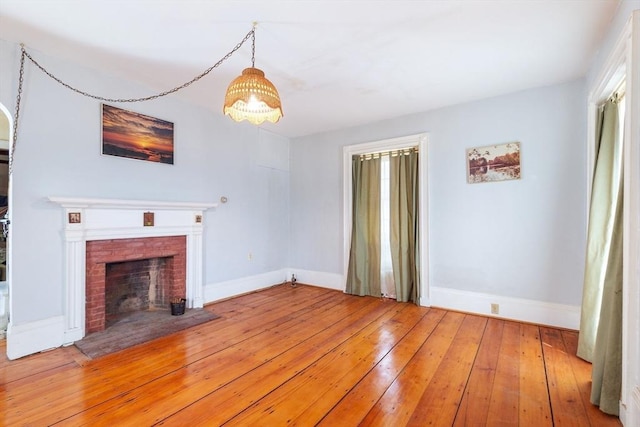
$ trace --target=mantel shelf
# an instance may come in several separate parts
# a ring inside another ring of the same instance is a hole
[[[82,198],[49,196],[48,200],[65,208],[102,209],[129,209],[134,210],[138,209],[151,210],[197,210],[201,211],[217,207],[218,203],[188,202],[156,201],[142,200],[116,199]]]

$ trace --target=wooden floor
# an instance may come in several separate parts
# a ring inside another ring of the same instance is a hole
[[[0,425],[12,426],[77,425],[105,426],[198,425],[280,426],[284,425],[363,426],[466,426],[620,426],[618,418],[606,416],[589,403],[590,365],[574,357],[578,333],[366,297],[356,297],[316,287],[283,285],[207,306],[222,318],[95,360],[87,360],[73,345],[12,361],[0,357]]]

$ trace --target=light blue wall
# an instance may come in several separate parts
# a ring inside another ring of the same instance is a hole
[[[61,207],[46,201],[51,196],[206,202],[218,202],[223,195],[230,201],[205,214],[204,259],[204,283],[212,286],[223,281],[278,270],[287,264],[288,220],[289,204],[288,139],[264,132],[249,124],[237,124],[220,115],[183,102],[172,96],[149,102],[117,106],[174,122],[175,128],[175,165],[167,165],[100,155],[100,103],[69,91],[51,80],[27,62],[13,178],[12,235],[13,242],[12,283],[12,324],[18,325],[62,315],[63,292],[63,219]],[[35,51],[29,51],[37,60],[66,81],[90,92],[112,97],[131,97],[147,95],[156,91]],[[0,40],[0,102],[13,113],[19,63],[19,46]],[[248,260],[248,252],[253,253],[253,260]]]
[[[429,219],[430,285],[434,286],[556,303],[580,305],[582,284],[585,223],[585,148],[586,110],[584,80],[550,86],[350,129],[294,139],[291,144],[291,265],[303,269],[343,275],[342,230],[342,146],[425,132],[429,132]],[[477,184],[466,184],[465,148],[505,143],[521,141],[522,180]]]

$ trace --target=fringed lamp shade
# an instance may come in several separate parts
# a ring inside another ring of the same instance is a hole
[[[243,70],[241,75],[231,82],[226,93],[224,105],[224,114],[229,116],[234,120],[238,122],[243,120],[247,120],[257,126],[267,120],[275,124],[283,115],[280,98],[276,88],[269,80],[265,78],[263,70],[252,67]]]

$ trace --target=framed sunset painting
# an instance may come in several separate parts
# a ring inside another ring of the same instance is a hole
[[[140,160],[169,164],[174,164],[174,123],[108,105],[102,103],[102,154]]]

